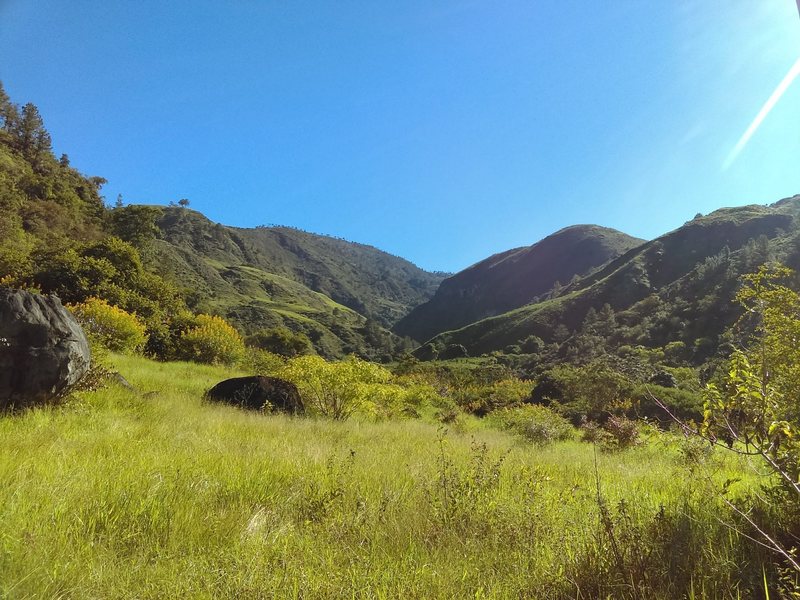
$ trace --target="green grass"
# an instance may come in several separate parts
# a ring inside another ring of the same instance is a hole
[[[596,454],[589,443],[566,442],[542,448],[524,444],[518,438],[479,426],[468,433],[444,432],[437,424],[414,420],[383,422],[340,422],[253,414],[201,402],[203,391],[234,372],[184,363],[160,364],[137,358],[114,356],[115,365],[144,395],[116,387],[80,394],[62,407],[35,410],[0,420],[0,598],[521,598],[681,598],[694,589],[694,597],[725,598],[763,588],[760,556],[743,538],[717,521],[723,510],[698,477],[690,477],[678,443],[658,435],[646,446],[616,454]],[[747,477],[741,491],[753,482],[724,455],[710,459],[712,478]],[[597,502],[595,460],[604,502]],[[612,541],[624,550],[622,556],[613,555]]]

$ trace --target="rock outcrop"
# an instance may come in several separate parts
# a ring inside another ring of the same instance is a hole
[[[206,394],[207,399],[214,401],[222,402],[247,409],[285,412],[295,414],[304,412],[304,406],[297,388],[293,383],[279,378],[264,376],[249,376],[229,379],[222,381],[209,390]]]
[[[51,401],[80,380],[90,367],[90,350],[85,334],[75,319],[63,306],[57,296],[44,296],[21,290],[0,287],[0,411],[22,408]]]

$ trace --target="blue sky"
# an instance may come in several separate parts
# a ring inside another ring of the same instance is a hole
[[[532,243],[564,226],[592,222],[650,239],[716,207],[771,202],[800,192],[800,81],[787,90],[731,163],[731,151],[800,54],[800,20],[794,0],[678,0],[389,2],[384,0],[352,1],[114,2],[0,0],[0,78],[14,101],[37,103],[52,134],[56,153],[66,152],[80,171],[108,178],[104,193],[111,203],[120,192],[127,203],[165,203],[185,197],[212,220],[238,226],[284,224],[371,244],[432,270],[458,270],[495,252]]]

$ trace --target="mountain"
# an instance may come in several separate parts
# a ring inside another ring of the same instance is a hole
[[[58,294],[65,303],[79,303],[95,296],[136,315],[145,323],[149,336],[148,353],[169,358],[187,325],[186,309],[225,316],[246,334],[282,326],[307,335],[321,354],[336,358],[352,352],[373,359],[385,359],[408,345],[386,329],[415,306],[429,300],[445,275],[425,272],[409,262],[372,247],[283,227],[240,229],[216,224],[188,208],[118,204],[109,210],[100,194],[104,178],[86,177],[70,166],[68,155],[54,156],[49,135],[35,104],[13,104],[0,83],[0,285],[27,287]]]
[[[284,326],[309,336],[317,349],[326,356],[338,356],[353,352],[375,357],[378,348],[388,352],[399,341],[384,330],[414,306],[430,298],[444,275],[425,272],[407,261],[369,246],[284,227],[235,228],[213,223],[200,213],[184,208],[161,208],[156,223],[160,234],[155,242],[157,257],[154,263],[161,273],[188,290],[188,296],[197,310],[221,314],[248,334],[260,329]]]
[[[800,230],[796,221],[800,210],[800,195],[767,206],[757,205],[720,209],[706,216],[700,215],[680,228],[630,250],[590,275],[563,288],[559,295],[440,334],[430,341],[434,349],[460,343],[473,355],[506,349],[512,351],[529,336],[540,337],[544,342],[560,344],[562,357],[567,355],[570,344],[575,345],[580,337],[592,334],[595,344],[614,346],[626,344],[659,347],[676,341],[684,351],[684,359],[698,364],[714,353],[725,340],[723,333],[741,313],[733,300],[742,275],[754,271],[769,260],[778,260],[794,268],[800,267]],[[604,311],[606,322],[599,328],[596,321],[599,311]],[[598,328],[605,332],[597,336]]]
[[[567,284],[577,276],[582,276],[645,242],[613,229],[591,225],[575,225],[561,230],[528,247],[517,248],[494,255],[444,280],[432,299],[417,307],[397,323],[393,329],[398,334],[424,341],[441,332],[459,328],[482,319],[504,313],[532,302],[562,284]]]

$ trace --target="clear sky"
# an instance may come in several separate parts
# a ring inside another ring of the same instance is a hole
[[[164,1],[0,0],[0,77],[13,101],[37,103],[52,135],[56,153],[66,152],[80,171],[109,179],[104,192],[110,203],[121,193],[126,203],[167,203],[184,197],[214,221],[239,226],[284,224],[371,244],[432,270],[458,270],[495,252],[532,243],[564,226],[592,222],[650,239],[716,207],[771,202],[800,192],[800,80],[788,86],[766,114],[761,110],[800,56],[800,20],[794,0],[532,0],[441,1]]]

